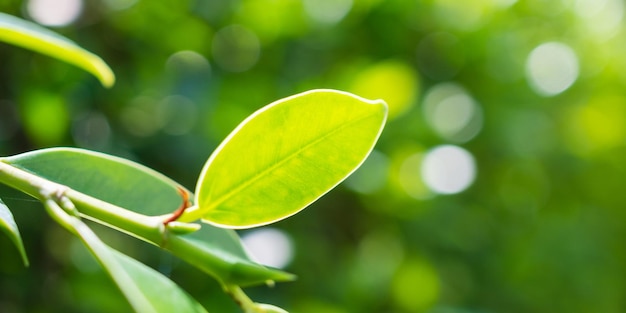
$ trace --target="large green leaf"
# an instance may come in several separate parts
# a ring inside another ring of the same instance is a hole
[[[73,148],[52,148],[34,151],[1,159],[6,163],[52,181],[69,187],[84,194],[135,212],[148,215],[160,215],[173,212],[182,202],[177,183],[161,174],[144,166],[125,159],[91,151]],[[245,252],[237,234],[231,230],[204,224],[201,230],[184,236],[169,234],[167,249],[177,256],[208,273],[223,283],[231,283],[241,285],[253,285],[271,281],[284,281],[293,279],[293,275],[254,263]],[[151,242],[160,246],[161,242]]]
[[[80,238],[85,245],[106,271],[117,285],[136,312],[144,313],[197,312],[206,312],[201,305],[169,279],[151,268],[111,248],[101,241],[91,229],[78,218],[68,214],[53,201],[48,199],[46,206],[51,214],[65,227]]]
[[[212,224],[232,228],[245,228],[268,224],[295,214],[333,188],[358,168],[373,148],[383,128],[387,111],[386,105],[382,100],[370,101],[345,92],[330,90],[314,90],[280,100],[260,109],[240,124],[222,143],[207,161],[196,187],[196,206],[184,219],[199,217]]]
[[[91,53],[80,47],[72,41],[38,25],[0,12],[0,40],[8,43],[35,51],[50,56],[79,67],[95,75],[105,87],[110,87],[114,84],[115,80],[113,72],[101,58]]]
[[[24,265],[28,266],[28,260],[19,231],[12,214],[8,207],[7,207],[0,198],[0,230],[4,231],[9,237],[18,250],[22,258]]]

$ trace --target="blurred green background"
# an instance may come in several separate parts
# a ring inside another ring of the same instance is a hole
[[[303,212],[271,226],[240,233],[262,261],[299,275],[295,282],[248,289],[254,300],[275,304],[296,313],[395,312],[469,313],[474,312],[626,312],[626,197],[626,47],[623,0],[387,0],[143,0],[0,0],[0,10],[46,25],[102,57],[116,72],[117,84],[110,90],[102,88],[94,77],[65,63],[15,47],[0,43],[0,156],[53,146],[75,146],[127,157],[162,172],[191,189],[207,156],[236,125],[257,108],[283,97],[313,88],[332,88],[350,91],[369,98],[384,98],[390,106],[390,119],[373,155],[352,177]],[[129,306],[80,245],[47,217],[39,205],[22,195],[2,189],[0,194],[15,213],[32,265],[25,269],[8,239],[0,235],[0,312],[126,312]],[[103,237],[114,246],[169,275],[213,312],[238,312],[211,277],[135,239],[98,227]]]

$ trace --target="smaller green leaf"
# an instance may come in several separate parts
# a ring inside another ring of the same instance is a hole
[[[22,258],[24,265],[28,267],[29,263],[19,231],[12,214],[8,207],[7,207],[0,198],[0,229],[6,233],[9,237],[18,250]]]
[[[111,87],[115,81],[115,77],[109,66],[99,57],[82,48],[72,41],[36,24],[27,21],[4,13],[0,13],[0,40],[11,44],[35,51],[74,65],[96,76],[105,87]]]
[[[200,217],[208,223],[227,228],[245,228],[265,225],[295,214],[336,186],[359,167],[372,150],[383,128],[386,119],[387,107],[383,100],[372,101],[344,92],[332,90],[312,90],[277,101],[262,108],[243,121],[217,148],[206,163],[196,186],[196,207],[183,216],[182,220],[192,220]]]
[[[52,200],[47,200],[45,204],[49,212],[57,221],[71,232],[78,236],[92,254],[111,277],[136,312],[143,313],[168,313],[172,312],[191,313],[206,313],[205,309],[194,299],[172,281],[153,269],[113,249],[100,240],[90,228],[78,218],[68,214]]]
[[[159,173],[140,164],[121,158],[102,153],[82,149],[70,148],[51,148],[33,151],[5,158],[5,162],[57,183],[67,186],[82,193],[132,211],[143,214],[153,216],[161,215],[173,212],[180,206],[182,200],[177,188],[181,185]]]

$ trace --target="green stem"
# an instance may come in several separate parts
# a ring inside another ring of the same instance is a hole
[[[264,311],[259,310],[256,305],[243,291],[239,286],[235,285],[230,285],[225,287],[226,292],[230,295],[239,306],[243,309],[244,313],[261,313]]]
[[[193,239],[179,235],[172,227],[176,227],[177,223],[181,224],[179,230],[188,230],[190,224],[175,222],[170,223],[167,228],[163,224],[164,218],[143,215],[114,205],[73,190],[66,186],[53,182],[6,163],[0,158],[0,182],[30,195],[45,203],[50,200],[52,195],[58,198],[65,197],[80,209],[79,214],[84,217],[113,228],[160,247],[169,251],[178,257],[195,266],[217,279],[234,298],[246,307],[242,306],[246,313],[259,311],[255,309],[254,303],[246,296],[238,285],[253,282],[260,277],[266,277],[267,273],[255,266],[237,261],[219,251],[199,248]],[[291,275],[276,276],[276,279],[285,280],[294,279]],[[56,220],[63,225],[68,221]]]
[[[81,208],[81,215],[89,219],[106,225],[128,234],[150,242],[159,246],[162,238],[161,229],[159,229],[160,221],[158,217],[151,217],[128,210],[86,195],[62,185],[43,178],[8,164],[0,160],[0,182],[30,195],[44,203],[47,197],[50,193],[59,192],[67,196],[70,200]]]

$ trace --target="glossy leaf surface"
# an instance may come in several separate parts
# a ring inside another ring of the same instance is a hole
[[[206,222],[224,227],[245,228],[268,224],[295,214],[330,190],[348,176],[362,163],[373,148],[382,130],[386,118],[387,108],[383,101],[370,101],[348,93],[331,90],[313,90],[277,101],[257,111],[243,122],[225,139],[208,160],[196,185],[197,207],[187,218],[200,215]]]
[[[123,208],[147,215],[155,216],[173,212],[181,203],[181,197],[177,190],[179,184],[159,173],[140,164],[125,159],[87,150],[72,148],[52,148],[33,151],[6,158],[6,162],[19,168],[26,170],[39,176],[71,188],[85,194]]]
[[[18,250],[22,258],[24,265],[28,266],[29,262],[25,251],[19,230],[11,212],[8,207],[7,207],[0,198],[0,230],[6,233],[15,246]]]
[[[138,213],[155,216],[173,212],[181,203],[182,199],[177,190],[178,184],[172,180],[153,170],[125,159],[82,149],[68,148],[54,148],[38,150],[6,158],[3,161],[47,179],[66,186],[90,196]],[[252,261],[244,251],[238,236],[234,231],[203,224],[202,230],[183,236],[171,236],[170,240],[181,241],[188,251],[171,251],[177,256],[191,263],[224,283],[234,283],[242,285],[250,285],[261,284],[267,281],[283,281],[293,279],[293,275],[259,265]],[[198,257],[190,260],[191,253]],[[202,263],[196,260],[203,259]]]
[[[52,201],[48,201],[46,205],[48,209],[60,223],[73,233],[78,236],[88,249],[110,276],[122,292],[135,311],[140,313],[199,312],[206,312],[203,307],[169,279],[151,268],[111,248],[101,241],[93,231],[77,217],[71,216],[65,212]]]
[[[11,44],[35,51],[58,59],[81,68],[86,71],[91,73],[96,76],[105,87],[110,87],[114,84],[115,80],[114,74],[107,64],[99,57],[80,47],[72,41],[38,25],[4,13],[0,13],[0,40]]]

